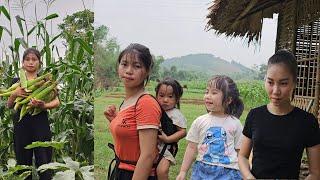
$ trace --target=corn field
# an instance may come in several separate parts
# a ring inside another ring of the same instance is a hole
[[[54,150],[53,162],[64,162],[72,160],[78,162],[82,165],[93,165],[93,98],[93,16],[93,11],[85,10],[73,14],[81,19],[80,24],[72,24],[68,20],[73,18],[71,16],[64,19],[65,24],[60,24],[59,28],[59,32],[55,34],[49,33],[49,24],[56,19],[60,15],[55,13],[49,14],[42,18],[37,18],[36,22],[30,25],[31,20],[24,16],[26,1],[17,1],[14,5],[19,7],[21,14],[14,17],[12,11],[13,1],[5,1],[0,7],[0,18],[1,22],[6,22],[5,25],[0,24],[0,44],[1,48],[0,65],[0,87],[5,89],[11,86],[13,78],[18,76],[21,65],[22,52],[29,47],[34,47],[41,52],[43,64],[39,74],[51,73],[53,78],[58,84],[58,95],[61,103],[59,107],[50,111],[49,116],[50,126],[53,136],[51,141],[63,144],[63,146]],[[10,158],[14,159],[13,146],[13,123],[12,118],[13,110],[9,110],[6,106],[6,97],[0,97],[0,170],[5,171]],[[56,43],[58,40],[63,41],[65,48],[65,52],[61,52]],[[55,2],[51,0],[45,0],[48,9]],[[14,26],[18,27],[18,31],[13,28]],[[64,57],[59,55],[64,53]]]

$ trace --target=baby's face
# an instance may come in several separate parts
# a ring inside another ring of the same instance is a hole
[[[166,111],[170,110],[174,108],[177,102],[175,95],[174,95],[172,86],[168,85],[162,84],[159,89],[157,97],[157,99],[163,109]]]

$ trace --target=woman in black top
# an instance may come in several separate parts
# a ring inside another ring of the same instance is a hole
[[[298,179],[302,155],[305,148],[307,153],[309,165],[309,175],[306,179],[320,179],[320,136],[319,125],[315,117],[311,114],[305,111],[291,105],[291,100],[296,83],[297,73],[297,63],[293,54],[284,50],[280,50],[273,55],[269,60],[265,83],[265,87],[270,101],[267,105],[252,109],[248,114],[243,131],[242,143],[239,154],[239,165],[241,173],[245,179]],[[252,149],[253,153],[252,168],[251,170],[248,159]]]
[[[43,164],[50,163],[52,156],[52,150],[50,147],[46,148],[35,148],[30,150],[23,148],[35,141],[51,141],[51,133],[48,120],[48,114],[46,109],[50,109],[59,106],[60,102],[57,96],[55,99],[47,103],[43,101],[34,99],[31,100],[30,105],[36,107],[43,109],[42,113],[32,116],[27,114],[18,122],[19,119],[20,109],[15,113],[14,118],[14,149],[18,166],[19,165],[32,165],[32,157],[34,152],[35,158],[35,162],[37,167]],[[41,57],[39,51],[33,48],[29,48],[23,53],[22,67],[25,71],[27,79],[28,80],[37,78],[37,74],[41,63],[40,59]],[[26,91],[23,88],[19,87],[12,94],[8,99],[7,104],[9,108],[13,108],[15,99],[18,97],[26,97],[27,95]],[[52,171],[46,171],[40,175],[40,180],[48,180],[52,178]],[[19,81],[19,78],[15,78],[13,83]],[[27,178],[31,180],[31,175]]]

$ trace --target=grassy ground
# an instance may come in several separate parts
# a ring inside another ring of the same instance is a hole
[[[95,98],[94,110],[95,112],[94,116],[95,116],[95,151],[95,179],[100,180],[106,179],[107,171],[108,166],[111,160],[114,156],[113,152],[107,147],[107,142],[112,142],[112,138],[110,133],[109,133],[107,120],[103,117],[103,112],[106,106],[110,104],[114,104],[119,105],[122,100],[122,93],[102,93],[100,96]],[[181,110],[188,122],[188,128],[195,118],[206,113],[203,102],[201,103],[203,97],[203,93],[190,91],[185,91],[183,96],[183,100],[181,105]],[[184,139],[179,142],[179,150],[176,157],[177,161],[177,165],[171,167],[169,175],[170,179],[175,179],[179,171],[183,158],[186,147],[186,140]],[[246,109],[240,119],[242,124],[248,112]],[[189,99],[196,99],[196,103],[187,103]],[[183,103],[185,101],[186,103]]]

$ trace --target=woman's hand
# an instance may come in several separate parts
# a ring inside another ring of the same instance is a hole
[[[314,146],[306,148],[307,155],[308,159],[309,167],[309,174],[306,180],[319,180],[320,178],[320,144]]]
[[[107,106],[107,107],[104,112],[105,117],[109,120],[110,123],[117,115],[117,113],[116,106],[114,105],[111,105]]]
[[[46,109],[45,105],[45,101],[39,100],[32,98],[30,102],[30,105],[34,107],[38,107],[42,109]]]
[[[243,178],[243,179],[247,180],[248,179],[255,179],[255,178],[252,174],[250,170],[250,166],[249,159],[252,148],[252,140],[244,135],[242,135],[242,140],[240,150],[238,154],[238,162],[241,174],[242,174]]]
[[[28,93],[24,90],[25,89],[20,87],[20,86],[18,86],[13,93],[14,96],[17,97],[27,97],[28,95]]]

